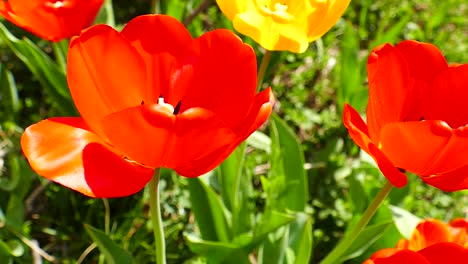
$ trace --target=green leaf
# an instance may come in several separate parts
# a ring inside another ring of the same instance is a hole
[[[312,248],[312,220],[309,215],[303,213],[299,213],[292,215],[284,214],[277,212],[272,212],[272,214],[264,216],[262,219],[264,219],[260,226],[264,225],[262,236],[255,236],[257,237],[261,237],[262,244],[260,248],[261,256],[261,263],[283,263],[284,259],[292,261],[286,263],[295,263],[299,264],[304,263],[308,263],[311,256]],[[271,220],[271,223],[265,222]],[[254,238],[254,241],[259,239]]]
[[[296,135],[278,115],[272,113],[271,120],[271,133],[272,145],[271,163],[272,167],[269,181],[272,183],[270,190],[269,202],[276,210],[280,211],[286,208],[293,211],[300,212],[304,210],[307,203],[308,195],[308,185],[306,175],[304,168],[304,154]]]
[[[21,109],[21,105],[18,94],[18,89],[17,89],[15,80],[13,74],[5,67],[1,67],[0,84],[0,94],[4,94],[8,95],[2,100],[2,104],[8,106],[11,111],[11,113],[16,113]],[[10,110],[6,113],[9,114]]]
[[[206,257],[209,263],[215,263],[238,264],[246,264],[250,263],[248,260],[248,252],[239,246],[231,243],[217,242],[202,240],[195,236],[189,234],[185,234],[185,239],[191,251],[199,255]]]
[[[350,23],[346,23],[345,29],[343,35],[343,40],[341,41],[339,62],[340,64],[339,72],[340,84],[337,89],[337,105],[341,112],[343,107],[346,102],[352,105],[359,110],[363,109],[365,106],[368,92],[367,88],[362,85],[364,77],[363,78],[362,68],[358,53],[360,49],[358,35],[356,31]]]
[[[184,1],[180,0],[169,0],[166,6],[165,14],[169,15],[179,20],[180,22],[183,19],[186,7],[187,4],[185,0]]]
[[[129,252],[126,251],[120,247],[115,244],[104,232],[89,225],[85,224],[85,229],[92,239],[97,245],[101,252],[106,258],[109,264],[127,264],[134,263],[133,259]]]
[[[193,213],[194,213],[197,224],[204,240],[227,242],[230,241],[228,222],[230,222],[230,217],[217,194],[207,185],[202,181],[201,176],[197,178],[188,179],[188,184]]]
[[[255,209],[255,203],[249,198],[252,196],[253,188],[251,184],[251,173],[248,171],[243,169],[244,167],[245,150],[246,144],[242,143],[219,167],[217,171],[217,178],[219,185],[221,197],[228,210],[230,210],[232,216],[231,227],[231,236],[234,237],[251,229],[252,225],[253,214]]]
[[[247,144],[253,147],[264,151],[268,154],[271,153],[271,139],[265,134],[259,131],[256,131],[250,135],[246,140]]]
[[[252,249],[265,240],[267,235],[278,230],[278,229],[287,225],[292,222],[296,219],[296,215],[290,214],[285,214],[280,212],[274,211],[267,211],[262,217],[260,224],[258,224],[257,229],[254,233],[254,237],[251,242],[249,246]]]
[[[63,114],[69,116],[74,115],[77,113],[72,102],[68,89],[66,77],[64,73],[58,65],[46,54],[43,51],[27,38],[20,40],[13,36],[4,25],[0,23],[0,37],[10,48],[15,54],[29,69],[38,80],[43,88],[48,92],[53,101],[61,110]]]
[[[390,208],[393,218],[395,224],[397,228],[404,238],[409,239],[417,226],[421,220],[420,218],[401,208],[395,206],[389,205],[388,207]]]
[[[377,240],[382,236],[387,229],[393,226],[393,221],[388,221],[383,223],[373,225],[366,228],[360,233],[353,243],[343,255],[341,259],[342,261],[357,257],[358,256],[365,252],[368,247],[369,247]]]
[[[368,205],[368,198],[365,190],[363,186],[360,181],[356,178],[357,174],[353,174],[348,178],[349,186],[349,193],[350,201],[352,205],[353,209],[352,211],[356,214],[364,212]]]
[[[309,215],[305,214],[298,214],[296,220],[290,224],[289,231],[289,247],[293,249],[294,255],[294,263],[296,264],[309,263],[311,256],[313,243],[312,230],[312,219]]]

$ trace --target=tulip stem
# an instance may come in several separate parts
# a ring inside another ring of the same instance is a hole
[[[263,84],[263,80],[271,58],[271,56],[273,52],[269,50],[266,50],[265,54],[263,56],[260,67],[258,72],[257,79],[257,92],[261,90]]]
[[[166,264],[165,239],[162,219],[161,212],[159,196],[160,197],[159,185],[160,175],[160,170],[156,169],[153,177],[149,184],[150,198],[150,203],[149,203],[153,229],[154,236],[155,242],[154,240],[156,252],[156,264]]]
[[[104,4],[104,8],[106,15],[106,24],[111,26],[114,27],[115,27],[115,18],[113,8],[112,0],[106,0]]]
[[[105,233],[108,234],[109,234],[110,230],[110,209],[109,202],[107,198],[103,198],[102,200],[104,205],[105,211],[105,217],[104,221]]]
[[[60,42],[54,42],[52,43],[52,47],[55,57],[56,61],[58,64],[60,68],[63,73],[66,73],[67,64],[66,61],[66,50],[68,46],[68,41],[66,40],[64,40]],[[64,48],[61,46],[64,45],[66,46],[65,51]]]
[[[379,192],[363,214],[359,221],[350,232],[348,232],[335,248],[330,252],[326,258],[322,260],[321,264],[330,264],[341,263],[341,259],[340,259],[343,255],[353,243],[360,233],[362,232],[374,215],[379,207],[393,188],[393,186],[388,180],[383,187]]]

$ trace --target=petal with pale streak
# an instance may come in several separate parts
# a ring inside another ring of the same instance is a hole
[[[31,166],[38,174],[72,189],[92,197],[114,197],[127,196],[135,193],[142,189],[151,178],[153,173],[152,169],[145,168],[137,164],[128,162],[119,155],[113,152],[109,148],[100,138],[90,131],[81,118],[52,118],[38,123],[27,128],[21,139],[21,144],[23,151]]]

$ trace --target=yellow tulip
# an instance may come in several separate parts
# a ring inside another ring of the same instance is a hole
[[[267,50],[286,50],[299,53],[304,52],[307,48],[310,42],[314,41],[326,33],[336,22],[342,15],[349,4],[350,0],[285,0],[281,1],[277,0],[216,0],[218,5],[221,10],[233,23],[234,28],[241,33],[250,37],[257,42]]]

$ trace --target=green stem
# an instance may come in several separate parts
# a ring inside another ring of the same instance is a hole
[[[330,253],[324,260],[322,260],[321,264],[332,264],[341,263],[340,260],[341,257],[352,244],[357,237],[361,232],[367,225],[381,204],[390,192],[392,190],[393,186],[388,180],[383,188],[379,192],[371,203],[366,210],[359,221],[349,233],[345,235],[339,244]]]
[[[151,8],[150,12],[153,14],[164,14],[165,10],[165,4],[163,0],[151,0]]]
[[[158,189],[160,176],[159,173],[159,169],[156,169],[153,177],[149,184],[150,198],[150,203],[149,201],[153,230],[154,236],[155,242],[154,240],[156,252],[156,264],[166,264],[165,245],[165,241],[163,225],[159,198],[160,196],[159,187]]]
[[[106,0],[104,4],[105,11],[106,15],[106,24],[111,26],[114,27],[115,27],[115,16],[114,16],[112,0]]]
[[[262,59],[260,67],[258,72],[257,83],[257,92],[260,91],[263,83],[263,80],[271,58],[271,56],[273,52],[267,49]]]
[[[108,234],[109,234],[110,230],[110,208],[108,200],[105,198],[102,199],[105,209],[105,217],[104,221],[105,227],[105,233]]]
[[[66,54],[63,49],[62,46],[64,41],[58,42],[53,42],[52,45],[53,51],[57,62],[59,66],[63,73],[66,73],[66,69],[67,65],[66,60]]]

